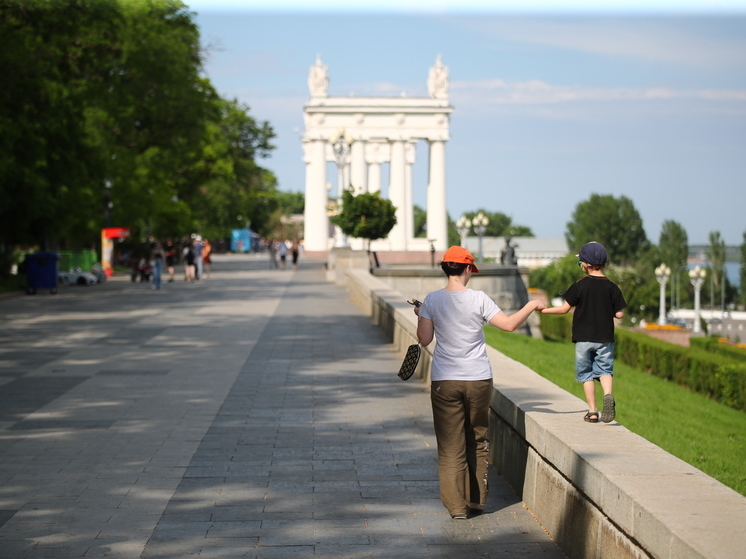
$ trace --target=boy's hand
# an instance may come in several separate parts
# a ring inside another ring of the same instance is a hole
[[[543,302],[539,300],[535,300],[536,304],[535,311],[539,311],[539,312],[543,311],[546,307]]]

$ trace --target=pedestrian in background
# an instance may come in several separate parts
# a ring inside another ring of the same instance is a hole
[[[184,263],[185,279],[186,284],[194,281],[195,277],[195,257],[192,245],[193,241],[189,239],[184,243],[182,251],[182,262]]]
[[[284,270],[286,267],[286,262],[288,249],[286,241],[282,240],[278,242],[278,251],[280,259],[280,269]]]
[[[443,504],[454,519],[465,519],[470,513],[479,514],[487,499],[489,405],[493,390],[492,369],[487,355],[484,328],[486,322],[504,331],[513,331],[523,324],[533,312],[544,308],[543,302],[532,300],[514,314],[507,316],[485,292],[466,288],[473,273],[479,273],[473,257],[469,251],[459,246],[452,246],[444,255],[441,267],[447,277],[446,288],[428,294],[421,305],[413,310],[418,316],[417,336],[421,346],[427,346],[436,338],[431,367],[431,399],[438,452],[440,494]]]
[[[174,282],[175,274],[175,267],[174,269],[177,254],[175,245],[171,239],[167,239],[164,249],[165,252],[166,266],[169,276],[168,282],[170,283]]]
[[[194,258],[194,264],[196,268],[195,273],[195,279],[198,280],[202,278],[204,272],[203,265],[203,258],[202,253],[204,246],[201,235],[197,235],[194,240],[193,246]]]
[[[150,256],[153,273],[153,278],[152,289],[161,290],[163,265],[165,256],[162,245],[159,241],[154,241]]]
[[[299,253],[299,242],[296,238],[292,243],[291,247],[291,251],[292,265],[294,270],[297,270],[298,261]]]
[[[273,239],[269,239],[268,244],[269,253],[270,259],[269,265],[270,269],[278,269],[277,254],[278,247],[277,242]]]
[[[212,245],[209,240],[210,239],[205,238],[203,242],[202,256],[202,260],[204,272],[204,277],[209,278],[210,274],[212,259],[211,261],[212,249]]]

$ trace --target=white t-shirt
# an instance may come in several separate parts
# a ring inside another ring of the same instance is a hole
[[[470,381],[491,379],[493,374],[487,354],[483,327],[501,310],[494,301],[483,292],[470,289],[459,291],[449,291],[442,289],[426,295],[418,316],[433,320],[436,341],[431,370],[431,381],[452,380],[461,380]]]

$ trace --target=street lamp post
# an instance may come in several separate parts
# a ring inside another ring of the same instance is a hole
[[[340,127],[337,133],[330,138],[333,152],[338,171],[337,213],[342,212],[342,198],[345,185],[345,175],[351,149],[352,137],[346,133],[344,127]],[[343,248],[348,246],[347,239],[340,227],[335,225],[335,248]]]
[[[105,227],[108,228],[110,227],[110,215],[113,204],[111,196],[112,181],[107,178],[104,181],[105,192],[104,193],[104,219]]]
[[[701,333],[701,323],[700,296],[700,292],[705,280],[706,275],[706,271],[698,265],[695,268],[689,271],[690,281],[695,290],[694,306],[695,314],[693,328],[693,333]]]
[[[671,269],[666,264],[662,264],[655,269],[656,278],[660,285],[660,309],[658,323],[661,326],[666,324],[666,300],[665,295],[666,289],[666,285],[671,274]]]
[[[479,212],[472,221],[475,233],[478,235],[479,242],[478,247],[478,262],[481,263],[483,262],[483,247],[482,242],[483,236],[489,223],[489,219],[481,212]]]
[[[467,237],[472,224],[470,220],[463,215],[457,220],[456,225],[457,229],[460,236],[460,245],[465,248],[466,242],[466,237]]]

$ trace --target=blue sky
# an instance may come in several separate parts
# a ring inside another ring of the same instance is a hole
[[[662,221],[673,218],[687,229],[690,244],[705,244],[710,231],[719,231],[729,246],[742,243],[746,224],[746,0],[654,2],[599,2],[563,1],[483,2],[465,0],[324,2],[189,0],[209,53],[205,71],[221,95],[247,103],[254,118],[269,121],[277,134],[275,153],[262,163],[276,174],[283,190],[303,192],[305,175],[300,138],[303,128],[303,107],[308,100],[307,75],[318,54],[329,68],[331,96],[427,96],[427,73],[439,54],[450,70],[451,138],[446,147],[448,210],[452,219],[479,208],[510,214],[515,224],[528,225],[538,237],[562,237],[576,205],[595,193],[630,197],[641,214],[650,241],[658,243]],[[415,202],[425,208],[427,150],[419,146],[414,170]]]

